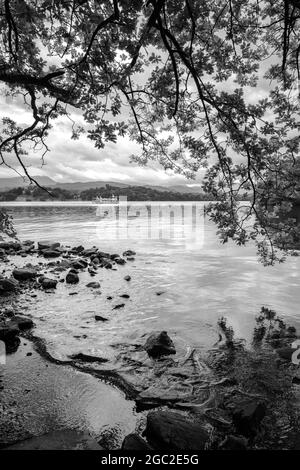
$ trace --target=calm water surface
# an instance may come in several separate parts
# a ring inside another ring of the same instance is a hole
[[[180,218],[181,203],[175,203],[175,214],[170,225],[169,203],[154,203],[154,212],[160,209],[160,216],[151,218],[151,227],[153,238],[149,239],[149,217],[144,203],[130,203],[129,218],[125,232],[121,211],[119,222],[109,216],[116,207],[75,204],[51,206],[10,205],[9,209],[12,214],[21,239],[58,241],[71,246],[82,244],[86,247],[96,246],[111,253],[121,253],[126,249],[134,249],[137,254],[134,261],[118,267],[117,271],[99,269],[98,274],[91,280],[101,282],[101,293],[84,287],[91,278],[87,273],[80,274],[80,284],[76,286],[58,284],[57,291],[53,294],[42,293],[39,298],[31,300],[30,313],[36,318],[38,335],[44,337],[53,353],[60,357],[79,351],[98,353],[109,356],[113,354],[112,345],[121,342],[134,342],[150,331],[166,329],[175,340],[178,350],[183,352],[189,344],[206,350],[218,340],[216,325],[218,318],[225,315],[239,337],[251,339],[256,316],[263,305],[274,309],[293,325],[300,328],[300,317],[298,313],[300,297],[299,283],[300,257],[291,257],[283,264],[272,267],[264,267],[259,263],[253,246],[239,247],[232,244],[221,245],[217,239],[215,226],[204,215],[202,203],[198,203],[193,217]],[[131,295],[124,308],[117,310],[111,309],[117,304],[125,301],[117,296],[125,293]],[[109,318],[109,322],[94,322],[95,313]],[[193,204],[184,202],[188,214]],[[80,295],[66,296],[66,292],[76,291]],[[129,283],[123,279],[128,273],[132,279]],[[106,300],[108,295],[113,296],[113,301]],[[156,292],[163,292],[159,297]]]

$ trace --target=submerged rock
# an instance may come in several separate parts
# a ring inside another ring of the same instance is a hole
[[[20,281],[25,281],[35,279],[37,276],[37,272],[35,269],[31,268],[17,268],[13,270],[13,274],[14,278]]]
[[[166,355],[176,354],[176,350],[173,342],[165,330],[160,333],[154,333],[149,336],[144,346],[144,348],[147,352],[150,357],[156,358],[161,356]]]
[[[148,413],[146,428],[144,433],[150,443],[156,448],[163,450],[186,450],[203,450],[209,439],[209,433],[202,424],[193,422],[187,419],[182,414],[165,411],[157,411]]]

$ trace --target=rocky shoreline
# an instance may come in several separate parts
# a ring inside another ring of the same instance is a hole
[[[129,400],[134,400],[137,413],[148,413],[143,428],[125,438],[122,448],[126,450],[161,450],[240,449],[300,448],[298,436],[299,428],[298,405],[295,406],[300,379],[297,366],[290,361],[295,349],[292,345],[298,337],[294,328],[287,325],[270,310],[264,307],[258,316],[251,349],[245,347],[242,341],[235,339],[233,330],[227,326],[226,319],[221,319],[218,326],[219,341],[203,358],[197,349],[188,349],[185,358],[177,358],[175,344],[166,331],[155,332],[146,336],[141,343],[116,345],[116,363],[112,364],[107,358],[83,353],[72,354],[66,361],[55,358],[47,349],[45,341],[34,334],[34,319],[9,307],[11,301],[26,290],[33,299],[37,291],[54,292],[59,283],[78,285],[83,270],[93,278],[101,270],[115,270],[134,260],[136,253],[131,250],[124,251],[122,255],[103,252],[96,247],[87,249],[81,246],[71,248],[62,246],[58,243],[9,241],[0,243],[0,258],[4,268],[0,277],[0,340],[5,343],[7,353],[12,354],[19,348],[20,336],[32,341],[37,352],[46,360],[60,366],[70,366],[75,369],[92,375],[119,388]],[[112,308],[121,310],[130,296],[125,294],[120,296],[121,301]],[[86,289],[100,289],[101,285],[97,280],[86,283]],[[24,266],[14,266],[14,256],[24,258]],[[95,315],[95,322],[106,322],[110,320],[100,315]],[[25,263],[26,256],[34,257],[35,263]],[[127,274],[123,279],[129,283],[132,277]]]

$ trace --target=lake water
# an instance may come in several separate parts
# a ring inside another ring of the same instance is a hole
[[[227,317],[237,336],[251,340],[255,319],[263,305],[271,308],[300,330],[299,304],[300,300],[299,280],[300,257],[291,257],[283,264],[272,267],[263,267],[256,258],[255,246],[238,247],[231,243],[221,245],[216,234],[216,227],[204,215],[204,203],[151,203],[151,220],[149,216],[149,203],[129,203],[128,218],[124,208],[77,203],[49,205],[43,204],[8,204],[7,208],[13,216],[20,240],[47,240],[73,246],[81,244],[88,248],[95,245],[101,250],[116,254],[128,249],[136,251],[135,260],[119,267],[116,271],[100,269],[95,277],[91,278],[88,273],[80,273],[80,283],[74,287],[59,283],[55,294],[40,293],[37,299],[30,299],[30,314],[35,318],[37,335],[45,338],[52,353],[60,358],[74,352],[98,353],[110,357],[115,353],[114,344],[124,342],[133,343],[142,339],[144,335],[154,330],[166,330],[175,341],[178,351],[184,353],[188,345],[206,351],[218,340],[217,321],[222,316]],[[101,293],[85,287],[91,280],[101,282]],[[111,320],[104,323],[93,320],[96,313]],[[125,302],[125,307],[114,311],[114,305]],[[126,300],[119,298],[120,294],[130,294],[130,299]],[[128,273],[132,278],[129,283],[123,279]],[[20,258],[19,263],[24,264],[31,260]],[[112,216],[117,209],[118,219]],[[78,295],[65,295],[76,291]],[[107,300],[107,296],[112,296],[113,300]]]

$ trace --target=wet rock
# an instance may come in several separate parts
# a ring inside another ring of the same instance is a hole
[[[82,245],[78,245],[80,246],[74,247],[70,250],[75,253],[82,253],[84,251],[84,247]]]
[[[37,272],[35,269],[29,268],[18,268],[13,270],[13,277],[19,281],[25,281],[35,279],[37,276]]]
[[[73,272],[70,271],[66,276],[66,283],[71,284],[75,284],[79,282],[79,277],[77,273]]]
[[[126,250],[128,251],[123,252],[123,256],[124,256],[128,257],[136,255],[136,252],[135,252],[131,250]]]
[[[124,277],[124,280],[129,281],[131,280],[131,276],[127,275]]]
[[[121,304],[117,304],[117,305],[113,307],[113,310],[122,308],[126,305],[123,303]]]
[[[55,249],[60,247],[60,243],[53,243],[45,241],[41,241],[39,242],[38,243],[38,249],[39,251],[48,250],[55,250]]]
[[[81,254],[84,256],[89,257],[90,257],[97,254],[98,250],[96,247],[93,247],[89,249],[83,250]]]
[[[71,266],[75,269],[84,269],[88,266],[88,262],[87,264],[86,260],[80,259],[81,260],[76,260],[71,263]]]
[[[98,321],[104,321],[102,322],[108,321],[108,319],[104,317],[99,315],[95,315],[95,320]]]
[[[87,284],[86,287],[96,289],[96,288],[100,288],[100,283],[98,282],[91,282]]]
[[[17,289],[19,284],[17,280],[12,278],[0,278],[0,294],[2,293],[11,292],[15,292]]]
[[[232,413],[233,422],[238,433],[239,433],[245,436],[250,436],[254,435],[260,423],[264,417],[266,413],[266,406],[264,402],[253,399],[244,399],[239,402],[235,407]]]
[[[80,353],[69,356],[71,359],[76,360],[87,362],[91,362],[89,363],[96,362],[105,363],[109,361],[107,360],[109,359],[100,357],[84,354],[85,353]]]
[[[113,260],[118,259],[116,258],[120,258],[120,255],[118,254],[113,254],[109,256],[111,257],[110,258]]]
[[[112,267],[112,262],[111,264],[110,259],[106,258],[102,258],[101,261],[100,265],[101,267],[105,267],[107,269],[111,269]]]
[[[30,318],[17,315],[16,315],[12,318],[12,322],[16,324],[18,328],[22,331],[27,330],[33,328],[34,324],[32,320]]]
[[[48,258],[52,258],[59,257],[61,254],[61,252],[57,250],[49,249],[44,251],[43,252],[43,256],[48,259]]]
[[[161,356],[166,355],[176,354],[174,343],[168,335],[166,331],[162,331],[161,333],[154,333],[149,336],[144,346],[144,348],[147,352],[150,357],[156,358]]]
[[[144,433],[148,440],[155,448],[163,450],[186,450],[203,450],[209,439],[209,434],[202,424],[195,423],[187,419],[182,414],[165,411],[157,411],[148,413],[146,428]]]
[[[45,434],[41,436],[31,438],[17,443],[6,448],[8,450],[98,450],[98,451],[103,449],[87,432],[81,432],[74,430],[64,429],[66,430],[57,430],[54,432]]]
[[[46,277],[42,279],[41,284],[44,289],[49,289],[56,288],[57,284],[58,281],[53,279],[47,278]]]
[[[130,295],[126,294],[122,294],[118,296],[122,298],[129,299],[130,297]]]
[[[135,451],[149,451],[153,450],[151,446],[141,437],[137,434],[133,433],[126,436],[122,444],[122,450]]]
[[[121,258],[115,258],[114,262],[115,261],[118,265],[124,265],[126,263],[125,259]]]

